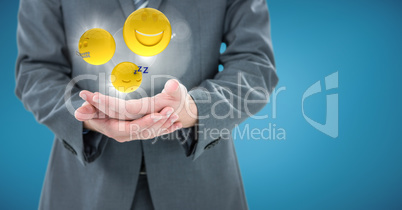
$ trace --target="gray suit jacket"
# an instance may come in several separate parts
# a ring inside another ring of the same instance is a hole
[[[126,17],[135,9],[132,0],[109,1],[105,0],[21,0],[18,29],[18,47],[19,51],[16,69],[16,94],[22,101],[27,110],[31,111],[39,122],[45,125],[55,133],[55,139],[42,191],[40,209],[120,209],[129,209],[133,200],[140,168],[141,159],[144,155],[151,194],[155,209],[248,209],[230,130],[248,117],[248,112],[256,113],[265,105],[268,99],[261,89],[255,87],[261,87],[270,93],[277,83],[270,34],[269,16],[265,0],[206,0],[202,1],[186,0],[150,0],[148,7],[159,9],[170,19],[173,32],[172,40],[168,47],[154,59],[147,75],[143,77],[142,90],[129,94],[125,98],[138,98],[160,92],[169,75],[177,78],[185,85],[196,102],[200,118],[198,128],[180,129],[167,138],[119,143],[101,134],[92,132],[83,136],[83,124],[75,119],[72,112],[84,102],[78,96],[79,91],[85,89],[111,95],[108,76],[117,62],[117,58],[102,66],[91,66],[75,55],[79,38],[84,31],[96,27],[105,29],[115,36],[117,42]],[[250,104],[246,107],[243,102],[245,97],[263,102]],[[224,54],[219,53],[221,42],[228,44]],[[116,54],[127,51],[117,43]],[[218,64],[224,65],[224,71],[218,72]]]

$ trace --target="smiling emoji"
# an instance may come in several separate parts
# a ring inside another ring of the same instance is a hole
[[[98,28],[94,28],[85,32],[81,37],[78,44],[79,53],[82,58],[88,63],[94,65],[101,65],[107,63],[113,56],[115,52],[116,46],[113,36],[107,31],[103,29]]]
[[[141,84],[142,80],[142,72],[138,71],[139,67],[133,63],[129,62],[122,62],[115,66],[111,74],[111,80],[113,85],[117,90],[121,92],[128,93],[132,92],[139,88]]]
[[[126,20],[123,29],[123,36],[126,44],[130,50],[139,55],[144,56],[153,56],[158,54],[164,50],[168,45],[170,41],[172,32],[170,23],[166,16],[161,12],[155,9],[151,8],[143,8],[133,12]]]

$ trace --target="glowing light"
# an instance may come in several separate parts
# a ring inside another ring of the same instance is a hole
[[[132,92],[139,88],[142,82],[142,72],[138,71],[139,67],[133,63],[129,62],[123,62],[115,66],[111,74],[111,81],[116,90],[126,93]]]
[[[112,58],[114,54],[116,49],[116,45],[114,39],[110,33],[103,29],[98,28],[94,28],[85,32],[81,37],[78,44],[79,53],[82,58],[88,63],[94,65],[101,65],[106,63]]]
[[[126,20],[123,29],[123,36],[126,44],[130,50],[139,55],[144,56],[153,56],[158,54],[164,50],[168,45],[170,41],[172,32],[171,26],[169,21],[165,15],[161,12],[155,9],[149,8],[143,8],[133,12]]]

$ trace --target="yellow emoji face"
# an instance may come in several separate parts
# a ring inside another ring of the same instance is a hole
[[[141,85],[142,79],[142,72],[138,71],[139,67],[133,63],[129,62],[123,62],[116,65],[111,74],[111,80],[113,85],[118,91],[126,93],[132,92],[136,90]]]
[[[161,12],[155,9],[151,8],[143,8],[133,12],[126,20],[123,29],[123,36],[126,44],[130,50],[139,55],[144,56],[153,56],[158,54],[164,50],[168,45],[170,41],[172,32],[170,23],[166,16]]]
[[[101,65],[107,63],[113,56],[115,52],[116,46],[113,36],[107,31],[103,29],[98,28],[94,28],[85,32],[81,37],[79,41],[78,46],[79,52],[82,58],[88,63],[94,65]]]

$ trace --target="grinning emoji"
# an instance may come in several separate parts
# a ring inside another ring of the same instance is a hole
[[[164,50],[168,45],[170,41],[172,32],[170,23],[166,16],[161,12],[155,9],[151,8],[143,8],[133,12],[126,20],[123,29],[123,36],[126,44],[130,50],[139,55],[144,56],[153,56],[158,54]]]
[[[101,65],[107,63],[113,56],[115,52],[116,46],[114,39],[111,34],[107,31],[103,29],[98,28],[94,28],[85,32],[81,37],[79,41],[78,46],[79,52],[82,58],[88,63],[94,65]]]
[[[111,74],[111,80],[113,85],[118,91],[126,93],[132,92],[139,88],[141,84],[142,80],[142,72],[138,71],[139,67],[133,63],[129,62],[122,62],[115,66]]]

